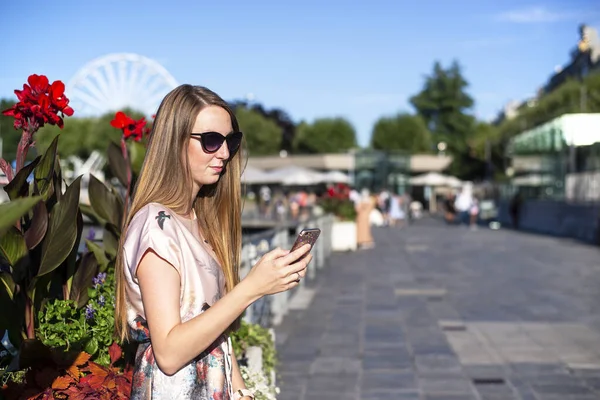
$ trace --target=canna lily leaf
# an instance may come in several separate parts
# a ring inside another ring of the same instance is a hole
[[[78,177],[67,189],[61,199],[53,208],[51,214],[47,233],[45,239],[42,244],[42,250],[38,277],[45,275],[57,268],[68,257],[76,243],[78,228],[76,222],[79,208],[78,205],[79,201],[81,177]]]
[[[91,287],[94,276],[96,276],[98,271],[98,263],[93,253],[85,253],[80,259],[78,263],[79,264],[74,276],[71,288],[70,299],[76,301],[78,308],[83,307],[89,300],[88,288]]]
[[[33,196],[35,197],[21,198],[0,205],[0,237],[13,226],[16,222],[33,208],[42,198],[38,196]]]
[[[32,249],[40,243],[44,237],[46,233],[48,226],[48,214],[45,203],[41,201],[33,208],[33,218],[31,222],[30,226],[25,233],[25,240],[29,249]]]
[[[29,193],[29,185],[27,181],[28,178],[41,160],[41,156],[39,156],[27,165],[22,168],[16,175],[12,181],[7,184],[4,188],[5,191],[8,195],[11,200],[14,200],[20,197],[26,197]]]
[[[12,267],[16,266],[18,262],[28,255],[28,251],[25,239],[20,231],[15,227],[11,227],[0,239],[0,251],[5,259]]]
[[[54,173],[54,169],[56,161],[58,140],[58,136],[56,136],[44,154],[34,172],[34,177],[39,190],[39,194],[43,196],[45,200],[52,194],[52,190],[54,186],[52,181]],[[57,191],[60,191],[60,188],[56,188]]]
[[[121,199],[114,191],[110,191],[104,184],[92,175],[90,175],[89,188],[89,196],[91,205],[97,215],[119,230],[121,225],[120,223],[123,212],[123,205]]]
[[[115,143],[111,142],[109,145],[107,153],[108,157],[109,166],[111,171],[118,179],[123,186],[127,188],[127,170],[128,166],[126,161],[123,156],[121,148]]]

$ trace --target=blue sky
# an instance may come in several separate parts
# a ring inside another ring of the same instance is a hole
[[[158,61],[181,83],[201,84],[212,89],[228,100],[245,97],[248,92],[268,108],[281,106],[297,121],[327,116],[344,116],[356,127],[360,144],[368,144],[373,123],[381,116],[411,110],[407,99],[420,89],[435,59],[447,65],[454,59],[459,61],[470,84],[469,91],[477,102],[473,112],[481,118],[492,118],[507,100],[529,97],[549,78],[555,66],[565,64],[578,39],[578,25],[583,22],[600,29],[600,6],[596,0],[543,1],[427,0],[411,2],[403,0],[243,1],[104,1],[94,2],[65,0],[61,2],[35,1],[3,3],[0,19],[2,66],[0,74],[0,97],[13,97],[13,90],[21,86],[29,74],[36,73],[67,82],[88,62],[105,54],[125,52],[137,53]]]

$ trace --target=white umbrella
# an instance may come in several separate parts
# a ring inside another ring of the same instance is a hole
[[[316,170],[295,166],[288,166],[270,171],[268,174],[271,180],[287,185],[314,185],[323,182],[324,176]]]
[[[324,174],[325,182],[330,183],[348,183],[349,179],[348,175],[340,171],[331,171]]]
[[[434,172],[424,174],[420,175],[410,178],[410,184],[414,185],[431,186],[452,186],[454,187],[463,185],[462,183],[457,177],[449,176]]]
[[[242,174],[241,179],[243,183],[250,184],[272,183],[273,181],[272,177],[267,173],[259,169],[248,166],[247,165]]]

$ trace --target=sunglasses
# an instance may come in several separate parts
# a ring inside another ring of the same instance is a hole
[[[223,135],[217,132],[205,132],[203,133],[191,133],[192,137],[199,140],[204,151],[211,154],[216,152],[220,149],[224,142],[227,142],[228,149],[230,154],[230,157],[234,155],[240,147],[243,135],[242,132],[234,132],[226,136]]]

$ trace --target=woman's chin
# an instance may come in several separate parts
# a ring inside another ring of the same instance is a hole
[[[208,176],[204,179],[202,184],[205,185],[210,185],[214,184],[218,182],[221,176],[220,174],[216,174],[214,175]]]

